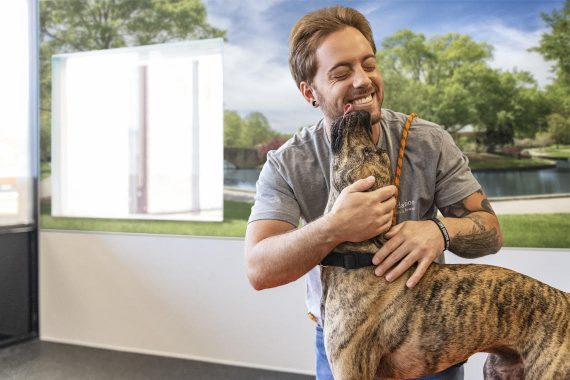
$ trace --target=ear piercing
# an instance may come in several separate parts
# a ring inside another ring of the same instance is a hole
[[[313,107],[316,107],[314,108],[318,107],[318,105],[317,101],[313,99],[311,103]]]

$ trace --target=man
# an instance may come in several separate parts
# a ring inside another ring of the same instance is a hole
[[[363,241],[383,233],[390,240],[374,255],[375,273],[389,281],[396,279],[408,268],[417,263],[417,267],[406,286],[413,287],[420,280],[431,262],[442,262],[445,245],[443,233],[447,231],[450,239],[449,250],[463,257],[476,257],[497,252],[502,244],[499,223],[479,185],[470,172],[466,159],[446,131],[435,124],[416,119],[409,132],[397,204],[395,186],[389,186],[365,193],[373,182],[366,179],[359,180],[342,191],[331,211],[323,216],[330,185],[330,128],[333,120],[342,115],[346,104],[352,104],[352,109],[370,111],[374,142],[388,151],[393,165],[396,161],[399,140],[406,115],[382,109],[383,85],[375,57],[376,49],[369,24],[363,15],[353,9],[337,6],[312,12],[301,18],[293,28],[289,40],[289,63],[292,74],[304,98],[322,111],[324,118],[315,125],[298,133],[278,150],[270,153],[258,180],[256,200],[248,224],[245,249],[247,273],[252,286],[258,290],[287,284],[308,273],[307,306],[317,321],[317,380],[332,379],[323,345],[319,311],[321,294],[319,264],[337,245],[345,241]],[[454,367],[430,378],[462,378],[462,367]],[[444,228],[430,220],[436,216],[437,209],[441,210]],[[397,206],[399,224],[391,228],[392,211]],[[296,228],[301,218],[303,227]]]

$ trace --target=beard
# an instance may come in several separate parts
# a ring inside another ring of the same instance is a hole
[[[328,125],[331,125],[333,120],[344,115],[344,104],[348,103],[348,100],[343,101],[343,106],[340,106],[334,102],[334,99],[330,100],[321,95],[315,87],[315,97]],[[384,96],[383,85],[381,81],[379,87],[372,84],[371,87],[364,91],[359,91],[355,94],[351,94],[345,98],[353,98],[361,94],[367,94],[374,90],[373,101],[376,101],[377,107],[373,104],[371,110],[367,110],[371,115],[370,120],[372,125],[379,123],[381,119],[381,109]]]

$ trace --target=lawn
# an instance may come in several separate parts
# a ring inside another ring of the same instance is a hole
[[[553,145],[548,147],[532,149],[530,154],[541,156],[553,158],[570,158],[570,145]]]
[[[532,247],[555,248],[570,248],[570,214],[558,213],[560,214],[533,214],[511,215],[498,215],[504,238],[504,247]]]
[[[57,218],[50,216],[50,203],[42,203],[42,215],[40,221],[41,229],[51,229],[122,232],[156,234],[235,237],[244,237],[247,221],[251,208],[251,203],[224,201],[224,222],[191,222],[106,219],[82,218]],[[513,247],[570,248],[570,214],[526,214],[522,215],[498,215],[504,237],[504,247]]]
[[[108,219],[51,217],[51,205],[48,201],[42,203],[41,208],[40,229],[52,229],[119,232],[158,234],[189,235],[204,236],[244,237],[248,218],[251,210],[251,203],[224,201],[224,222],[195,222],[151,220]]]
[[[539,158],[519,158],[508,156],[483,153],[478,154],[469,154],[469,167],[473,170],[489,170],[512,169],[530,168],[537,167],[554,166],[554,163],[550,160]]]

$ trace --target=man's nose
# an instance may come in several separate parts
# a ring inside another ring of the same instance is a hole
[[[355,71],[354,79],[353,81],[353,85],[355,88],[366,87],[370,85],[371,84],[371,80],[367,73],[362,67],[358,67]]]

